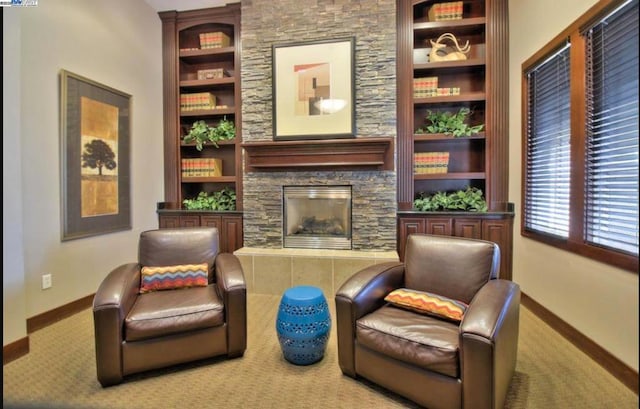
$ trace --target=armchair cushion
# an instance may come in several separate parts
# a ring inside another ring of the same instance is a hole
[[[404,309],[387,306],[383,307],[367,315],[356,321],[356,337],[359,344],[384,356],[388,356],[405,363],[433,371],[451,377],[459,376],[460,372],[459,361],[459,326],[455,323]]]
[[[160,337],[175,334],[185,333],[189,331],[219,326],[225,324],[224,305],[217,293],[214,284],[206,287],[200,287],[174,291],[159,291],[139,295],[131,310],[125,320],[125,338],[128,342]]]
[[[393,291],[385,297],[385,301],[395,306],[408,309],[416,312],[435,316],[457,322],[461,321],[468,306],[467,304],[453,299],[428,292],[412,290],[405,288],[401,288]]]
[[[154,267],[146,266],[141,269],[141,279],[140,294],[161,290],[169,290],[192,287],[202,287],[208,285],[208,263],[202,263],[200,264],[191,264],[167,266],[158,266]]]

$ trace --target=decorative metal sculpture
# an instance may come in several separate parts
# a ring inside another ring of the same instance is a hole
[[[461,48],[456,37],[451,33],[443,33],[436,41],[430,40],[432,47],[429,56],[429,62],[449,61],[466,60],[467,58],[466,54],[470,51],[469,41]],[[447,41],[451,41],[452,45],[447,44]]]

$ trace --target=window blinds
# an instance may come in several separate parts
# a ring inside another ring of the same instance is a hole
[[[570,47],[568,43],[544,61],[527,72],[528,99],[527,104],[527,156],[525,202],[525,229],[548,234],[567,239],[569,231],[570,150],[570,70],[569,55]]]
[[[585,240],[589,243],[638,255],[638,234],[639,230],[638,159],[639,146],[638,141],[638,90],[639,86],[638,73],[638,0],[628,2],[592,27],[585,34],[587,47],[586,96],[587,116],[585,223]]]

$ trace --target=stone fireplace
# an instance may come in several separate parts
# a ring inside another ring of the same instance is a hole
[[[247,281],[248,291],[264,294],[281,295],[287,288],[297,285],[313,285],[322,289],[326,297],[331,298],[346,279],[359,270],[373,264],[399,260],[396,248],[396,194],[388,186],[394,186],[395,174],[389,171],[327,171],[323,172],[259,172],[246,174],[244,180],[244,209],[243,214],[244,236],[244,247],[234,252],[241,260]],[[284,219],[283,186],[330,186],[347,185],[351,187],[351,249],[301,248],[284,247],[283,242]]]
[[[302,284],[319,286],[330,299],[345,279],[358,270],[372,264],[398,259],[396,248],[396,217],[397,205],[395,161],[392,141],[390,166],[366,167],[317,166],[312,159],[295,170],[282,166],[269,169],[258,166],[247,166],[248,150],[244,153],[243,176],[243,235],[244,247],[236,252],[242,262],[250,291],[280,295],[288,287]],[[252,0],[242,3],[242,61],[241,70],[242,88],[242,144],[273,142],[272,73],[272,46],[282,44],[355,37],[355,109],[356,139],[396,138],[396,0],[328,1],[315,1],[302,8],[296,0],[273,1],[267,0]],[[283,192],[284,186],[301,187],[351,186],[351,249],[285,248]],[[283,162],[303,162],[307,152],[281,149],[277,153]],[[330,155],[337,151],[331,145],[315,150]]]
[[[289,248],[331,249],[351,250],[351,186],[283,186],[283,248]]]

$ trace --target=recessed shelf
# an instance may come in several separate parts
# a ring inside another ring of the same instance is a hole
[[[460,137],[456,137],[450,134],[435,133],[431,134],[414,134],[413,137],[414,141],[463,141],[472,139],[477,140],[481,140],[486,138],[485,132],[479,132],[471,136]]]
[[[227,183],[236,181],[236,176],[221,176],[217,177],[182,177],[182,183]]]
[[[224,108],[208,110],[181,111],[180,114],[181,117],[199,117],[214,116],[227,115],[231,115],[235,114],[235,108],[232,107],[228,108]]]
[[[486,58],[474,58],[472,59],[463,60],[455,61],[446,61],[416,64],[415,63],[413,67],[414,71],[422,71],[439,69],[456,69],[460,68],[481,67],[486,64]]]
[[[450,31],[454,30],[458,33],[468,31],[483,30],[486,24],[486,17],[475,17],[473,18],[464,18],[459,20],[439,21],[433,22],[429,21],[425,22],[418,21],[414,21],[413,28],[414,32],[425,33],[435,32],[440,33],[444,30]]]
[[[179,82],[179,86],[182,88],[191,88],[208,87],[213,86],[228,85],[233,86],[235,83],[235,77],[225,77],[221,78],[202,80],[184,80]]]
[[[452,173],[426,174],[414,174],[414,180],[436,180],[440,179],[442,180],[473,179],[479,179],[477,180],[485,179],[485,172],[456,172]]]
[[[199,63],[217,61],[224,61],[230,58],[233,59],[235,49],[233,46],[227,47],[208,49],[184,50],[179,51],[179,59],[188,63]]]
[[[215,142],[220,146],[235,145],[236,141],[235,139],[230,139],[232,140],[222,140]],[[186,143],[182,141],[180,143],[181,147],[191,147],[195,149],[196,145],[195,143]],[[211,143],[207,142],[204,146],[204,148],[209,148],[218,149]]]
[[[444,103],[469,102],[485,101],[487,95],[483,92],[474,92],[472,93],[466,93],[459,95],[446,96],[442,96],[426,98],[414,98],[413,101],[415,105],[424,105]]]

